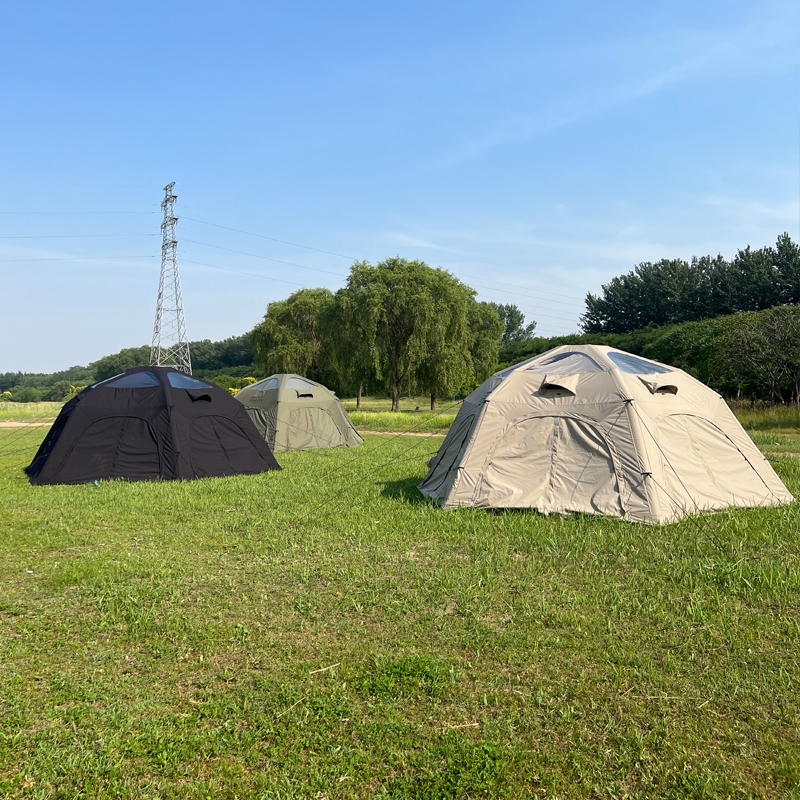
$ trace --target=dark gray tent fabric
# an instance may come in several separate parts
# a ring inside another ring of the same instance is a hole
[[[272,453],[240,404],[224,390],[215,385],[165,367],[144,367],[133,369],[84,390],[64,406],[26,472],[32,484],[74,484],[118,478],[134,481],[162,479],[188,479],[258,473],[280,469]]]
[[[243,405],[255,426],[273,451],[302,450],[345,446],[350,447],[361,445],[363,440],[354,427],[337,396],[323,385],[294,374],[278,374],[243,389],[235,396]]]

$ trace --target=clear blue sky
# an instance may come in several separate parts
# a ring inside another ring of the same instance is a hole
[[[150,341],[159,268],[159,205],[166,182],[177,181],[179,252],[189,337],[217,339],[246,332],[262,317],[267,304],[302,286],[339,287],[354,257],[374,261],[397,254],[447,268],[478,289],[480,298],[518,304],[544,335],[575,331],[585,294],[643,260],[734,252],[738,247],[770,244],[785,230],[797,240],[800,221],[800,3],[726,0],[628,2],[272,2],[69,2],[6,0],[0,6],[0,211],[144,211],[140,214],[0,215],[0,370],[52,371]],[[212,227],[194,220],[237,228],[328,253]]]

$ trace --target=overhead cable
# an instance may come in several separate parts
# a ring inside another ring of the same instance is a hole
[[[306,288],[308,284],[303,284],[278,278],[260,273],[256,273],[240,270],[212,265],[206,263],[193,261],[182,257],[181,262],[223,271],[237,273],[274,281],[285,283],[296,286],[300,286]]]
[[[187,220],[210,226],[215,227],[280,243],[310,250],[355,261],[360,259],[355,257],[316,248],[264,235],[201,220],[181,215],[180,220]]]
[[[55,261],[78,260],[99,260],[122,259],[151,258],[158,257],[154,255],[131,255],[129,256],[114,256],[92,257],[84,256],[36,258],[10,259],[0,259],[0,263],[36,262],[41,261]]]
[[[302,248],[355,261],[361,260],[357,257],[346,255],[276,238],[253,232],[209,222],[185,216],[181,216],[181,220],[187,220],[210,226],[219,228],[296,247]],[[455,251],[449,251],[437,247],[433,248],[454,255],[465,256],[476,262],[498,267],[505,268],[504,266],[472,258],[469,254],[460,253]],[[500,281],[482,276],[491,282],[511,287],[517,293],[518,285]],[[556,297],[571,298],[565,295],[543,290],[539,293]],[[465,277],[471,278],[475,277],[462,272]]]
[[[317,268],[272,258],[256,254],[248,253],[212,244],[184,238],[181,238],[181,242],[187,242],[203,246],[226,251],[241,255],[252,257],[272,262],[286,265],[315,271],[333,275],[342,278],[346,277],[345,275],[327,270]]]
[[[0,215],[60,215],[83,214],[153,214],[158,213],[155,211],[0,211]]]
[[[28,235],[0,236],[0,239],[35,239],[58,238],[97,238],[132,237],[157,236],[160,234],[152,233],[136,233],[134,234],[92,234],[70,235]]]

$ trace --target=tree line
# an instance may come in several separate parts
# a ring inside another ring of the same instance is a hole
[[[537,338],[504,348],[501,352],[501,368],[536,356],[554,347],[569,344],[599,344],[617,348],[661,362],[684,370],[727,398],[775,403],[800,403],[800,306],[786,305],[760,311],[720,316],[710,319],[658,327],[653,326],[628,333],[600,334],[575,334],[561,337]]]
[[[149,364],[151,348],[148,344],[137,347],[125,348],[116,353],[108,355],[86,366],[76,366],[54,373],[30,373],[16,372],[0,373],[0,399],[22,402],[50,401],[63,402],[88,385],[114,376],[128,369]],[[224,388],[241,388],[246,385],[245,376],[258,375],[247,333],[215,342],[208,340],[194,341],[189,343],[194,374],[219,384]]]
[[[345,286],[335,293],[325,289],[303,289],[292,294],[288,299],[269,304],[264,320],[252,330],[249,337],[257,365],[264,373],[296,372],[335,388],[341,394],[356,395],[358,407],[363,392],[387,392],[392,399],[392,410],[398,410],[402,392],[428,394],[435,410],[437,397],[451,397],[472,389],[496,369],[501,342],[532,338],[535,322],[525,326],[524,317],[516,306],[478,302],[475,291],[445,270],[432,268],[423,262],[394,257],[373,265],[365,261],[354,262]]]
[[[617,277],[603,286],[599,295],[588,294],[585,301],[586,310],[581,319],[581,330],[588,334],[625,334],[652,326],[663,326],[800,303],[800,247],[785,233],[779,236],[775,245],[753,250],[749,247],[741,250],[729,261],[720,255],[695,257],[689,262],[679,259],[662,259],[657,262],[642,262],[627,274]]]
[[[589,294],[581,334],[548,338],[535,336],[535,321],[527,324],[517,306],[477,302],[475,291],[444,270],[397,257],[374,265],[356,261],[342,290],[304,289],[269,305],[264,320],[249,333],[216,342],[207,340],[190,342],[194,374],[233,390],[274,372],[298,372],[328,385],[342,396],[387,393],[397,409],[401,393],[429,393],[434,407],[437,397],[464,394],[498,368],[514,364],[562,344],[594,343],[612,346],[682,368],[727,397],[800,403],[800,248],[784,233],[773,247],[740,250],[730,262],[720,256],[639,264],[633,271],[606,284],[598,297]],[[0,373],[0,398],[19,401],[64,400],[84,386],[149,362],[150,346],[123,349],[89,364],[50,374]]]
[[[438,397],[450,397],[470,391],[496,369],[501,348],[533,341],[536,322],[528,322],[516,305],[478,302],[475,291],[446,271],[397,257],[373,265],[357,261],[352,267],[346,285],[336,293],[324,288],[299,290],[286,299],[269,304],[264,319],[249,333],[216,342],[207,340],[190,342],[193,374],[233,391],[274,372],[295,372],[324,383],[343,396],[356,395],[359,406],[362,392],[391,395],[393,408],[398,408],[401,393],[430,395],[433,409]],[[0,373],[0,398],[18,401],[64,401],[86,386],[150,362],[150,346],[125,348],[87,365],[52,374]]]

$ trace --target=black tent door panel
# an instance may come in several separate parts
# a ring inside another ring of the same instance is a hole
[[[32,462],[26,470],[26,474],[32,479],[39,475],[45,466],[50,455],[54,449],[65,426],[69,418],[69,413],[65,413],[63,409],[62,411],[40,446]]]
[[[157,439],[148,420],[137,417],[117,416],[104,418],[89,425],[70,450],[58,472],[58,482],[79,483],[103,479],[124,478],[128,480],[156,480],[161,472],[161,461]]]
[[[192,471],[196,477],[220,477],[238,474],[261,472],[268,463],[258,452],[246,432],[230,418],[212,415],[198,417],[192,422],[190,434]]]

